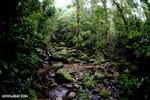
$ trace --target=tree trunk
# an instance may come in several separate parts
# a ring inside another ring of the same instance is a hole
[[[126,28],[126,29],[129,34],[129,31],[128,24],[124,15],[123,11],[118,3],[114,0],[113,0],[114,4],[118,7],[117,8],[119,11],[121,15],[121,19],[122,18]]]

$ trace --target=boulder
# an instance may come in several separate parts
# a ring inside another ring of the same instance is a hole
[[[55,75],[57,81],[62,82],[73,82],[73,80],[69,73],[63,68],[59,69],[58,70],[56,73],[56,77]]]
[[[52,68],[55,70],[59,70],[57,69],[63,68],[63,63],[61,62],[56,62],[56,63],[52,65]]]

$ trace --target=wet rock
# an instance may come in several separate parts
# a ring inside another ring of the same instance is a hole
[[[73,82],[73,80],[69,73],[63,68],[59,69],[58,70],[56,73],[56,77],[55,75],[57,81],[58,81],[61,82],[59,81],[64,82]]]
[[[56,76],[55,75],[55,73],[53,72],[49,72],[49,76],[52,77]]]
[[[100,94],[104,97],[109,97],[110,95],[109,91],[108,91],[104,89],[103,88],[100,92]]]
[[[73,61],[76,63],[80,63],[82,61],[77,59]]]
[[[63,86],[65,86],[67,88],[73,88],[73,84],[71,83],[67,83],[69,84],[63,84]]]
[[[75,98],[76,95],[78,95],[74,92],[70,92],[68,96],[66,97],[69,99]]]
[[[91,99],[89,100],[102,100],[102,98],[98,95],[93,95]]]
[[[66,97],[66,95],[69,90],[65,88],[57,86],[59,87],[54,89],[53,89],[49,91],[48,95],[50,99],[51,100],[63,100],[64,97]]]
[[[59,70],[57,69],[63,68],[63,63],[61,62],[56,62],[56,63],[52,65],[52,68],[55,70]]]
[[[94,59],[91,59],[90,58],[89,63],[93,63],[97,60]]]
[[[71,64],[74,62],[74,58],[72,57],[70,58],[68,58],[67,61],[70,65]]]
[[[63,100],[63,97],[61,96],[63,96],[61,92],[62,91],[56,90],[58,89],[54,89],[50,91],[49,94],[49,98],[52,100]]]
[[[74,87],[77,88],[81,87],[76,83],[74,83]]]

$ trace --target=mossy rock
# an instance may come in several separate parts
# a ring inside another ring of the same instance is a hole
[[[50,88],[57,87],[59,85],[56,83],[52,83],[54,84],[50,84],[49,87]]]
[[[65,43],[63,42],[58,43],[62,46],[65,46]]]
[[[93,83],[89,83],[85,85],[87,86],[86,87],[90,89],[95,89],[95,84]]]
[[[42,85],[41,87],[40,83],[38,83],[34,82],[33,84],[33,88],[34,86],[35,90],[40,91],[42,91]]]
[[[70,58],[67,59],[67,60],[69,64],[75,63],[74,62],[74,58],[72,57]]]
[[[62,50],[61,50],[60,54],[64,56],[67,56],[68,52],[65,48]]]
[[[112,78],[113,76],[113,74],[105,73],[105,76],[108,78]]]
[[[104,66],[98,66],[97,68],[98,70],[102,70],[103,71],[104,70]]]
[[[59,69],[58,70],[56,73],[56,80],[58,80],[60,82],[73,82],[73,80],[69,73],[63,68]]]
[[[120,64],[121,63],[111,62],[109,63],[111,67],[118,68],[119,68]]]
[[[39,76],[43,76],[46,72],[46,70],[45,69],[41,69],[37,72]]]
[[[74,62],[76,63],[80,63],[82,61],[78,59],[75,59]]]
[[[82,60],[87,61],[89,60],[89,57],[85,54],[84,53],[81,57]]]
[[[103,83],[106,85],[109,85],[109,83],[107,79],[106,79],[104,81],[103,79]]]
[[[56,62],[56,63],[52,65],[52,68],[55,70],[59,70],[57,69],[63,68],[63,63],[61,62]]]
[[[99,90],[95,89],[92,89],[92,92],[95,94],[99,94]]]
[[[89,61],[89,63],[93,63],[97,60],[93,59],[89,59],[88,63]]]
[[[59,52],[57,52],[53,54],[53,58],[56,59],[64,59],[64,55],[63,57]]]
[[[98,79],[101,79],[105,76],[99,72],[96,72],[94,73],[95,75]]]
[[[106,61],[107,60],[103,59],[102,58],[101,63],[105,63]]]
[[[96,61],[92,64],[96,65],[100,65],[102,63],[100,61]]]
[[[104,97],[109,97],[110,96],[110,92],[108,90],[102,89],[100,92],[100,94]]]

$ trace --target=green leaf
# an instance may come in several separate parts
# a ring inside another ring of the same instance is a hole
[[[1,76],[2,72],[0,69],[0,74]]]
[[[9,69],[8,68],[5,61],[0,61],[0,65],[1,63],[3,65],[5,69]]]

